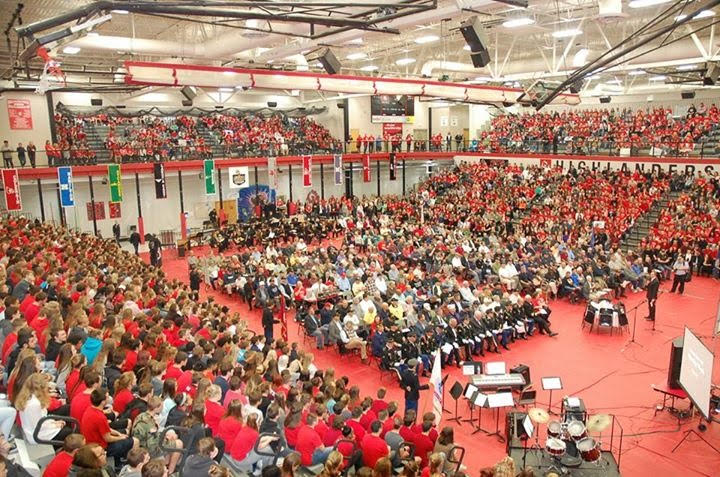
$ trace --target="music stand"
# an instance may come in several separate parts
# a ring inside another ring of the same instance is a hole
[[[527,446],[527,442],[534,433],[534,426],[532,421],[527,413],[522,422],[522,427],[519,429],[523,432],[523,436],[518,436],[523,442],[523,469],[527,468],[526,467]]]
[[[495,409],[496,417],[496,429],[494,432],[487,434],[490,436],[495,435],[500,442],[505,442],[505,438],[499,433],[499,412],[501,407],[514,407],[514,401],[512,392],[504,392],[502,393],[488,394],[487,405],[490,409]]]
[[[461,419],[458,414],[458,400],[463,394],[463,387],[457,380],[451,388],[449,392],[455,403],[455,416],[447,421],[454,421],[461,425]]]
[[[479,410],[478,417],[478,424],[474,432],[472,433],[473,435],[479,432],[483,432],[489,435],[489,431],[482,429],[481,425],[482,413],[482,408],[487,406],[488,395],[482,393],[477,390],[472,397],[471,401],[477,406]]]
[[[557,415],[552,410],[552,394],[553,390],[562,390],[563,388],[562,382],[560,377],[541,377],[543,391],[544,390],[550,390],[550,395],[548,407],[548,413]]]
[[[479,390],[474,384],[468,383],[464,391],[464,397],[467,399],[470,411],[470,417],[467,419],[461,419],[461,422],[469,422],[475,428],[473,413],[475,405],[474,402],[474,398]]]

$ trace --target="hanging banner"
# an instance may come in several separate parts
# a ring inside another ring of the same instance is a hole
[[[270,188],[276,190],[279,188],[278,180],[277,161],[276,157],[268,157],[267,161],[268,167],[268,183]]]
[[[396,153],[393,152],[389,154],[389,164],[390,178],[391,182],[396,180],[397,172],[397,168]]]
[[[87,216],[87,221],[93,221],[93,212],[94,214],[95,220],[103,220],[106,218],[105,213],[104,202],[100,201],[96,201],[93,207],[93,202],[86,202]]]
[[[370,156],[366,154],[366,155],[363,156],[362,164],[363,172],[363,179],[366,183],[371,181],[371,175]]]
[[[121,204],[119,203],[109,203],[108,207],[109,213],[109,218],[114,219],[121,218]]]
[[[388,123],[382,123],[382,133],[384,138],[389,138],[398,135],[402,135],[403,129],[403,123],[397,123],[392,122]]]
[[[121,174],[120,165],[116,164],[109,164],[108,167],[108,174],[110,190],[110,202],[112,203],[121,202],[123,199],[123,195]]]
[[[229,189],[240,189],[249,186],[249,167],[228,167],[229,177]]]
[[[216,186],[214,166],[214,160],[210,159],[204,161],[204,169],[205,187],[206,195],[212,195],[216,194]]]
[[[22,210],[22,204],[20,192],[18,173],[17,169],[2,169],[2,178],[5,194],[6,207],[8,211],[15,211]]]
[[[25,99],[7,99],[7,105],[10,130],[33,130],[33,124],[30,101]]]
[[[312,187],[312,156],[303,156],[303,187]]]
[[[165,176],[164,163],[154,163],[154,179],[156,195],[156,199],[163,199],[167,198],[166,178]]]
[[[58,180],[60,192],[60,203],[61,207],[74,207],[75,204],[74,199],[74,193],[72,177],[72,168],[67,166],[58,167]]]
[[[334,181],[336,186],[343,185],[343,159],[342,155],[334,155]]]

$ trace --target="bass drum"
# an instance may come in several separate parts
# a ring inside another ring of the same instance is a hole
[[[577,448],[581,459],[586,462],[593,463],[598,461],[601,457],[601,453],[600,444],[593,439],[587,437],[577,442]]]

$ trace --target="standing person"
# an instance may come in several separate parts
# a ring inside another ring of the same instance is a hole
[[[112,230],[115,241],[119,244],[120,240],[120,226],[118,222],[116,221],[113,225]]]
[[[418,363],[417,359],[410,359],[407,364],[407,368],[401,373],[401,384],[405,393],[405,414],[411,409],[417,411],[419,398],[419,391],[429,389],[428,384],[420,385],[416,370]]]
[[[20,167],[25,167],[27,161],[26,158],[26,150],[24,146],[23,146],[21,142],[19,142],[17,147],[16,150],[18,157],[20,165]]]
[[[30,164],[32,168],[36,168],[36,147],[33,143],[31,140],[26,147]]]
[[[51,167],[59,165],[59,161],[56,160],[57,149],[48,139],[45,144],[45,149],[48,162],[48,167]]]
[[[4,142],[3,140],[3,145],[1,150],[5,168],[14,168],[12,156],[12,150],[9,145],[9,143],[6,139]]]
[[[136,228],[131,234],[129,238],[130,243],[133,245],[136,257],[139,253],[139,246],[141,239],[141,237]]]
[[[199,271],[196,266],[190,266],[189,279],[191,292],[191,296],[195,301],[199,301],[199,294],[200,284],[202,281],[202,277]]]
[[[685,283],[687,281],[689,270],[689,265],[684,255],[680,254],[673,265],[674,276],[673,283],[671,290],[671,293],[676,291],[679,285],[678,293],[682,295],[684,291]]]
[[[650,280],[647,287],[646,295],[648,303],[648,316],[644,319],[651,321],[655,321],[656,303],[658,295],[660,282],[656,270],[651,270],[650,275]]]
[[[268,301],[263,308],[262,315],[262,324],[265,336],[268,344],[273,340],[273,325],[279,323],[279,320],[275,320],[274,317],[272,307],[271,309],[270,304]]]

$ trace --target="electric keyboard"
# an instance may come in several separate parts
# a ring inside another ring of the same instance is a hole
[[[500,387],[523,388],[526,384],[525,380],[522,374],[518,374],[512,373],[513,374],[491,375],[487,375],[483,374],[470,376],[471,383],[481,390],[495,389]]]

